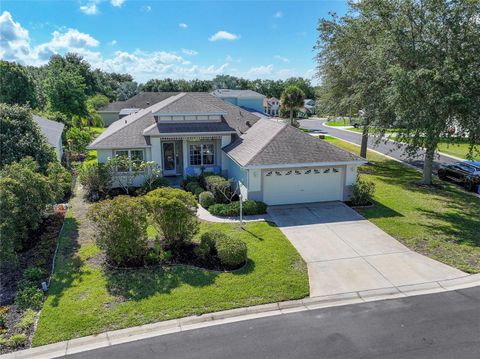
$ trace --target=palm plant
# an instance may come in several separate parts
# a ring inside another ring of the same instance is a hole
[[[298,87],[294,85],[288,85],[284,90],[281,96],[281,100],[282,106],[290,111],[290,120],[289,122],[291,126],[293,123],[293,117],[294,109],[300,108],[304,103],[305,95],[303,91]]]

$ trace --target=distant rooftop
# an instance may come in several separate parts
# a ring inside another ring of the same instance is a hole
[[[236,98],[246,98],[259,97],[264,98],[265,96],[259,93],[252,90],[246,90],[226,89],[217,89],[212,92],[212,94],[218,97],[223,98],[235,97]]]
[[[44,118],[39,116],[33,115],[33,120],[37,123],[40,128],[42,133],[46,138],[48,143],[53,146],[57,146],[61,138],[64,127],[64,124]]]

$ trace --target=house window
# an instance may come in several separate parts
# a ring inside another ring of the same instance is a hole
[[[191,144],[189,148],[190,160],[190,165],[195,166],[213,165],[215,162],[215,151],[214,144],[208,143],[204,144]]]
[[[144,158],[144,150],[140,150],[136,149],[138,150],[117,150],[114,152],[116,157],[118,157],[122,156],[127,157],[132,160],[132,162],[138,165],[139,164],[143,162]],[[132,171],[132,170],[131,166],[130,168],[122,167],[119,166],[116,168],[117,172],[127,172]]]

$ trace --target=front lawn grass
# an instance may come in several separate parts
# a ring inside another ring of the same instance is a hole
[[[266,222],[249,223],[242,229],[236,224],[217,224],[201,222],[201,232],[215,228],[241,239],[247,244],[249,261],[245,267],[233,273],[218,273],[184,266],[116,271],[104,270],[98,263],[100,251],[93,241],[83,239],[79,248],[77,239],[80,225],[69,210],[68,219],[61,240],[57,264],[49,294],[43,307],[32,345],[37,346],[92,334],[159,321],[246,306],[302,298],[308,295],[309,289],[306,265],[294,248],[277,227]]]
[[[422,177],[421,173],[414,169],[396,161],[391,160],[384,156],[369,151],[368,156],[370,164],[360,167],[360,174],[375,183],[376,187],[374,198],[376,205],[372,208],[358,210],[361,214],[382,229],[413,250],[469,273],[480,273],[480,199],[469,194],[459,187],[447,182],[435,181],[438,186],[428,187],[420,185]],[[358,155],[359,147],[335,138],[328,141]]]
[[[333,127],[342,126],[351,126],[350,119],[346,119],[344,120],[335,120],[327,121],[325,124],[328,126],[335,126]]]
[[[469,145],[466,143],[453,143],[441,142],[438,146],[438,151],[447,154],[457,157],[461,158],[466,159],[469,151]],[[475,146],[473,153],[473,160],[480,160],[480,146]]]

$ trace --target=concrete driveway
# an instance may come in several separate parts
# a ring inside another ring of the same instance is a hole
[[[466,276],[466,273],[441,263],[410,250],[346,205],[340,202],[323,203],[287,206],[271,206],[268,211],[272,219],[295,247],[307,263],[309,276],[311,296],[320,296],[393,287],[400,289],[413,285]]]

